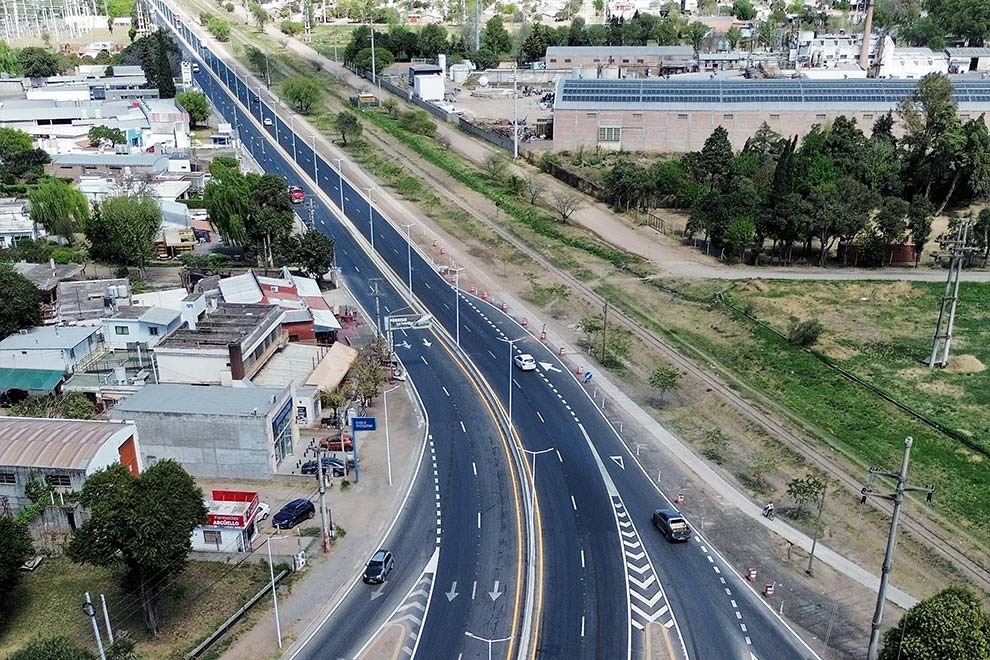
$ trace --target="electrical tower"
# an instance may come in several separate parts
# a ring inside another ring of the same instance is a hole
[[[939,246],[948,253],[949,263],[946,284],[941,301],[937,324],[933,339],[930,356],[927,362],[930,368],[947,366],[949,357],[955,316],[956,312],[961,271],[970,254],[977,248],[966,246],[969,220],[958,225],[955,239],[939,239]]]

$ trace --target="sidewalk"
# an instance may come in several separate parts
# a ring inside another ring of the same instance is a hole
[[[383,400],[380,395],[366,414],[379,418],[378,431],[362,433],[360,448],[360,481],[342,492],[339,478],[327,491],[327,504],[334,523],[347,532],[336,540],[329,554],[323,554],[318,543],[313,545],[307,568],[291,586],[279,589],[279,612],[284,648],[300,637],[308,627],[320,621],[342,598],[353,579],[361,573],[364,565],[383,540],[383,535],[399,512],[420,460],[425,438],[425,421],[408,384],[400,384],[401,388],[389,394],[390,449],[393,486],[388,485],[385,453]],[[258,613],[256,625],[245,631],[233,630],[234,640],[221,657],[233,660],[259,660],[276,655],[274,618],[269,599]]]

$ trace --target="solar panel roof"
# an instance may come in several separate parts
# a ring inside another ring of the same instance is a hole
[[[684,108],[714,105],[726,106],[771,105],[882,107],[892,107],[905,97],[911,95],[918,84],[918,80],[862,79],[822,80],[794,79],[766,80],[698,80],[682,81],[667,79],[616,80],[600,79],[565,79],[558,84],[556,107],[560,109],[632,108]],[[990,80],[961,80],[953,82],[953,97],[960,106],[985,105],[990,111]]]

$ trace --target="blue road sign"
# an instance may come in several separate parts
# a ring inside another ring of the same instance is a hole
[[[351,423],[352,431],[376,431],[376,417],[353,417]]]

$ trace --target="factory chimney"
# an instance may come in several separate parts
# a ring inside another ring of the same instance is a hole
[[[861,48],[859,59],[859,65],[866,72],[869,68],[869,55],[872,30],[872,25],[874,10],[874,4],[873,0],[865,0],[867,4]]]

